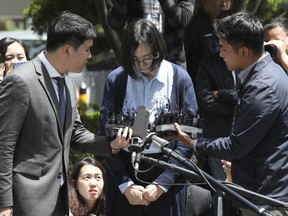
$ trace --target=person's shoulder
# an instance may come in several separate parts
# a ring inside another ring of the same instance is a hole
[[[118,67],[109,73],[108,77],[107,78],[108,81],[113,81],[126,78],[128,76],[126,72],[124,70],[122,66],[120,66]]]
[[[34,77],[37,74],[32,72],[35,71],[33,63],[32,63],[30,59],[29,61],[25,62],[12,70],[7,76],[10,76],[22,78],[23,80],[30,79]]]
[[[174,75],[178,77],[178,81],[180,79],[191,79],[186,69],[183,68],[183,67],[171,62],[170,62],[173,68]]]
[[[111,77],[109,78],[119,76],[123,74],[124,73],[125,73],[123,68],[124,67],[120,66],[116,68],[109,73],[108,77]]]
[[[185,73],[183,74],[187,73],[187,70],[185,69],[181,66],[174,63],[170,62],[173,68],[173,71],[178,73],[182,74]]]

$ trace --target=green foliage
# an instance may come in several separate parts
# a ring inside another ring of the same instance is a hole
[[[40,34],[43,34],[46,30],[49,22],[55,14],[66,10],[80,15],[88,20],[95,25],[99,23],[98,13],[94,11],[97,11],[95,5],[92,0],[86,0],[85,2],[77,0],[67,0],[63,1],[55,0],[34,0],[29,6],[28,8],[24,9],[23,14],[28,18],[32,18],[33,29]]]
[[[82,101],[80,99],[78,106],[79,113],[81,118],[81,120],[86,129],[87,129],[93,133],[98,134],[99,132],[99,115],[100,117],[99,106],[96,104],[92,104],[88,105]],[[89,156],[91,157],[95,157],[95,155],[87,153],[81,153],[71,149],[70,151],[70,155],[69,159],[70,161],[70,166],[68,171],[69,175],[70,175],[73,169],[73,164],[74,166],[79,159]],[[99,157],[96,158],[101,162],[104,163],[103,158]]]
[[[288,11],[288,1],[286,0],[263,0],[262,4],[260,6],[257,11],[256,15],[262,19],[264,23],[266,23],[270,21],[271,19],[272,18],[280,16],[288,16],[287,9]]]
[[[99,108],[98,104],[91,104],[87,105],[87,104],[80,100],[78,106],[79,113],[81,118],[81,120],[86,129],[87,129],[93,133],[98,134],[99,132],[99,117],[100,115]]]

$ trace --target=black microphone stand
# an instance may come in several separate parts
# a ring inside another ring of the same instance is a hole
[[[152,133],[147,136],[146,141],[148,143],[152,143],[159,147],[166,156],[173,158],[193,171],[191,171],[175,165],[166,163],[163,161],[156,160],[152,158],[147,157],[143,155],[140,156],[140,160],[144,160],[148,163],[165,168],[166,169],[170,169],[175,170],[180,173],[190,177],[195,177],[195,173],[198,173],[198,170],[192,162],[186,158],[180,155],[174,151],[168,148],[170,142],[166,140],[159,137],[154,133]],[[270,216],[274,214],[269,212],[264,208],[256,205],[231,189],[227,186],[222,183],[203,171],[202,170],[201,175],[205,177],[210,184],[228,194],[235,199],[253,211],[258,215],[266,216]]]

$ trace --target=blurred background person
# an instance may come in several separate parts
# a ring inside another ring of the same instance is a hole
[[[212,25],[214,21],[222,12],[230,9],[232,0],[200,0],[200,5],[191,21],[187,26],[185,30],[184,46],[185,48],[187,66],[187,70],[189,74],[192,79],[194,86],[196,86],[196,77],[199,63],[202,58],[211,54],[216,53],[220,50],[219,40],[214,32],[213,26]]]
[[[284,17],[273,18],[269,23],[264,26],[265,32],[265,40],[266,44],[270,44],[275,46],[273,47],[276,47],[276,56],[273,57],[273,60],[279,64],[285,71],[287,74],[288,72],[288,19]]]
[[[70,211],[73,216],[105,216],[105,200],[103,191],[104,185],[104,169],[100,162],[90,157],[87,157],[80,160],[75,166],[72,172],[71,177],[71,183],[69,193],[69,203]]]
[[[167,48],[167,53],[166,60],[179,65],[186,69],[186,61],[184,47],[184,30],[187,25],[191,20],[194,12],[195,0],[179,0],[175,1],[167,0],[156,0],[152,1],[148,0],[114,0],[113,5],[110,10],[107,16],[108,22],[112,29],[118,30],[124,27],[126,23],[143,18],[147,19],[151,21],[155,24],[162,35],[166,44]]]
[[[4,59],[2,55],[0,53],[0,81],[1,83],[4,77],[5,69]]]
[[[0,40],[0,53],[4,58],[5,68],[5,72],[4,77],[9,73],[11,72],[14,67],[14,64],[20,62],[25,62],[29,60],[30,60],[29,53],[28,55],[28,50],[25,44],[20,40],[13,38],[9,37],[5,37]]]
[[[215,138],[229,136],[232,130],[235,106],[237,105],[238,99],[238,94],[236,86],[236,75],[235,71],[232,72],[228,70],[223,59],[219,55],[219,53],[215,53],[202,59],[200,62],[197,75],[196,96],[197,96],[198,104],[201,109],[204,123],[203,130],[203,137],[208,138]],[[215,178],[224,181],[226,177],[225,173],[224,173],[220,159],[208,156],[209,173]]]

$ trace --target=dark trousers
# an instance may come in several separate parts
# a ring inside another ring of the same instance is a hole
[[[194,185],[189,185],[187,191],[187,203],[186,216],[212,216],[213,214],[212,207],[211,209],[212,203],[212,199],[211,192],[208,190],[198,186]]]
[[[59,193],[57,198],[57,202],[54,210],[51,216],[65,216],[69,214],[69,209],[67,213],[67,211],[66,206],[68,205],[64,202],[66,202],[66,194],[65,196],[66,191],[65,189],[66,185],[65,184],[60,188]]]

